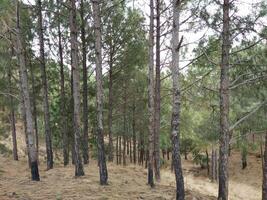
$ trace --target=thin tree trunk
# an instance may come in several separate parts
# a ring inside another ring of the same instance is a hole
[[[126,143],[127,141],[126,148],[127,149],[126,152],[127,150],[127,155],[129,155],[129,136],[126,136]],[[127,133],[128,133],[128,132],[127,131]]]
[[[154,0],[150,0],[150,20],[149,41],[149,59],[148,80],[148,100],[149,98],[148,105],[149,124],[148,127],[149,131],[148,142],[148,158],[149,156],[148,163],[148,184],[152,187],[154,187],[153,169],[153,165],[154,141],[154,53],[153,49],[154,45],[154,35],[153,37],[154,31]]]
[[[133,162],[132,153],[132,140],[130,136],[129,141],[129,148],[130,160],[131,164]]]
[[[118,166],[119,162],[119,154],[118,149],[119,151],[119,145],[118,147],[119,143],[119,138],[117,134],[116,139],[116,163]]]
[[[222,47],[221,70],[220,93],[220,142],[219,165],[219,181],[218,200],[228,200],[228,164],[229,142],[229,65],[230,41],[230,20],[229,16],[230,4],[230,0],[224,0],[223,9],[223,22],[222,43]]]
[[[123,131],[124,129],[123,136],[123,166],[126,166],[126,146],[127,148],[126,144],[127,146],[126,142],[127,138],[126,140],[126,131],[127,133],[126,126],[126,106],[127,102],[126,89],[125,82],[124,84],[124,96],[123,111],[123,128],[124,126]]]
[[[210,174],[210,170],[209,159],[209,154],[207,148],[206,150],[206,158],[207,172],[207,176],[211,175]]]
[[[110,46],[110,53],[109,70],[109,98],[108,102],[109,106],[108,115],[108,124],[109,142],[109,151],[108,158],[111,163],[113,160],[114,155],[113,154],[113,144],[112,127],[112,121],[113,103],[113,53],[111,49],[112,49],[112,43]]]
[[[100,184],[102,185],[106,185],[108,180],[108,173],[106,164],[106,160],[104,146],[103,124],[103,94],[102,73],[102,54],[101,50],[102,46],[101,41],[101,27],[100,6],[100,0],[92,0],[93,6],[93,14],[95,33],[95,41],[96,63],[96,72],[97,92],[96,96],[97,106],[97,116],[98,148],[99,172],[100,174]]]
[[[60,103],[61,123],[61,133],[63,140],[63,156],[64,162],[63,160],[64,166],[68,165],[69,161],[69,156],[68,141],[68,137],[66,119],[67,121],[66,114],[66,109],[65,90],[65,83],[64,70],[63,55],[62,40],[61,27],[60,20],[58,20],[58,39],[59,55],[60,75]],[[57,12],[58,19],[60,16],[60,5],[59,0],[57,0]]]
[[[119,136],[119,164],[121,164],[122,157],[122,153],[121,142],[121,136]]]
[[[156,0],[156,69],[155,88],[155,103],[154,128],[154,149],[155,169],[155,177],[156,181],[160,181],[160,132],[160,84],[161,86],[160,79],[160,30],[160,0]]]
[[[267,133],[266,131],[265,138],[265,143],[264,158],[263,176],[262,194],[262,200],[267,200]]]
[[[75,157],[75,176],[83,176],[84,174],[83,165],[80,153],[80,148],[81,144],[80,137],[80,122],[81,124],[80,115],[80,75],[78,57],[78,45],[77,36],[76,13],[76,0],[70,0],[70,16],[71,48],[71,57],[72,61],[73,77],[73,89],[74,111],[74,131],[75,131],[74,135]]]
[[[22,39],[20,25],[20,10],[19,1],[17,0],[16,3],[17,20],[16,33],[16,49],[18,59],[18,63],[20,71],[20,84],[21,84],[23,100],[25,109],[26,121],[26,127],[28,146],[28,150],[30,159],[31,167],[31,176],[32,180],[36,181],[40,180],[38,167],[37,156],[36,146],[35,141],[33,123],[33,118],[31,110],[31,105],[29,91],[27,73],[25,58],[22,45]]]
[[[45,54],[44,45],[43,26],[42,11],[42,7],[41,0],[37,0],[38,12],[38,26],[39,30],[38,32],[39,36],[40,54],[40,62],[41,74],[43,94],[43,106],[44,112],[45,132],[46,147],[47,161],[47,168],[48,170],[53,168],[53,160],[52,141],[51,134],[49,110],[48,95],[48,89],[46,73]]]
[[[216,181],[215,176],[215,169],[216,171],[215,166],[216,166],[215,161],[215,154],[214,147],[212,147],[212,152],[211,159],[212,157],[211,162],[211,180],[213,183],[215,179]]]
[[[215,179],[217,182],[218,178],[218,153],[216,148],[215,150]]]
[[[86,23],[84,18],[84,2],[85,1],[81,0],[80,5],[81,26],[81,31],[82,51],[82,56],[83,76],[83,137],[82,144],[83,158],[84,164],[88,164],[89,162],[89,151],[88,138],[89,140],[88,131],[88,92],[87,73],[87,64],[86,60],[87,58],[86,53],[87,53],[86,49],[87,47],[86,42],[85,23]]]
[[[173,0],[173,20],[172,51],[172,70],[173,92],[173,102],[171,126],[172,151],[172,155],[173,165],[175,173],[176,183],[176,200],[184,200],[185,198],[184,181],[183,176],[181,159],[180,154],[180,122],[181,100],[181,93],[179,81],[179,52],[181,45],[183,36],[180,41],[179,32],[180,26],[179,22],[180,14],[180,0]]]
[[[132,123],[133,139],[133,161],[135,165],[136,163],[136,129],[135,124],[136,126],[135,117],[135,108],[136,110],[135,105],[135,98],[134,96],[133,111]]]
[[[9,97],[10,103],[10,120],[12,135],[13,151],[13,158],[14,160],[18,160],[17,144],[16,133],[16,128],[15,113],[13,103],[13,98],[10,94],[10,99]],[[9,93],[12,94],[12,88],[11,71],[11,65],[8,70],[8,77],[9,89]]]
[[[71,147],[71,151],[72,163],[74,166],[75,162],[75,140],[74,135],[73,133],[75,132],[74,123],[74,117],[73,119],[74,113],[74,107],[73,90],[73,68],[71,68],[71,78],[70,82],[71,86],[71,99],[70,103],[71,111],[71,127],[69,133],[69,138],[68,136],[70,143]],[[71,61],[72,63],[72,60]]]

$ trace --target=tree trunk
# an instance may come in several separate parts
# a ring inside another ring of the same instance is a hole
[[[16,133],[16,128],[15,113],[13,103],[13,98],[11,94],[9,99],[10,101],[10,122],[12,134],[13,150],[13,158],[14,160],[18,160],[17,144]],[[11,71],[11,65],[8,70],[8,79],[9,89],[9,93],[12,94],[12,88]]]
[[[39,36],[40,54],[40,59],[41,77],[42,81],[43,97],[44,120],[45,124],[45,136],[46,144],[47,164],[47,168],[48,170],[53,168],[53,157],[51,132],[50,123],[50,118],[48,98],[48,89],[46,73],[45,55],[44,44],[43,25],[42,11],[42,7],[41,0],[37,0],[38,12],[38,27],[39,31],[38,32]]]
[[[63,55],[62,40],[61,27],[60,20],[58,20],[58,39],[59,55],[60,75],[60,103],[61,123],[61,133],[63,140],[63,156],[64,162],[63,160],[64,166],[68,165],[69,161],[69,157],[68,140],[67,126],[66,121],[67,121],[66,114],[66,110],[65,91],[65,83],[64,70]],[[59,0],[57,0],[57,8],[58,6],[57,15],[59,19],[60,17],[60,5]]]
[[[125,82],[124,84],[124,96],[123,111],[123,128],[124,126],[123,131],[124,129],[123,136],[123,166],[126,166],[126,146],[127,148],[126,144],[127,146],[126,141],[126,131],[127,133],[126,126],[126,106],[127,102],[126,89]]]
[[[135,165],[136,163],[136,129],[135,124],[136,126],[135,117],[135,108],[136,110],[135,105],[135,98],[134,96],[133,111],[132,123],[133,139],[133,161]]]
[[[130,136],[129,141],[129,148],[130,160],[131,164],[133,162],[132,153],[132,140]]]
[[[119,164],[121,164],[122,154],[121,141],[121,136],[119,136]]]
[[[116,163],[118,166],[119,162],[119,151],[118,153],[119,147],[119,138],[117,134],[116,139]]]
[[[37,155],[37,159],[38,161],[39,151],[39,144],[38,129],[37,114],[36,99],[35,82],[33,70],[33,66],[30,57],[29,60],[30,69],[31,77],[31,81],[32,93],[33,115],[34,121],[35,133],[36,145]]]
[[[154,31],[154,0],[150,0],[150,16],[149,45],[149,59],[148,80],[148,100],[149,98],[148,105],[149,124],[148,127],[149,132],[148,141],[148,169],[148,184],[152,187],[154,187],[153,172],[153,166],[154,142],[154,57],[154,50],[153,52],[154,44],[154,35],[153,37]]]
[[[87,51],[86,49],[87,47],[86,42],[85,23],[86,23],[84,18],[84,1],[82,0],[80,2],[80,6],[81,26],[81,31],[82,51],[82,56],[83,76],[83,137],[82,144],[83,158],[84,164],[88,164],[89,162],[89,151],[88,138],[89,140],[88,131],[88,92],[87,73],[87,65],[86,61],[87,57],[86,55]]]
[[[18,63],[20,71],[20,84],[21,84],[23,100],[25,109],[26,121],[27,143],[28,141],[27,147],[28,145],[28,151],[30,159],[29,158],[31,165],[31,176],[32,180],[36,181],[40,181],[39,175],[36,146],[34,134],[33,122],[33,118],[31,110],[31,105],[29,91],[27,73],[25,58],[25,55],[23,51],[22,43],[22,39],[20,25],[20,10],[19,1],[17,0],[16,3],[17,3],[16,10],[17,14],[16,39],[16,49],[18,59]]]
[[[216,181],[215,174],[215,169],[216,171],[215,166],[216,166],[215,161],[216,163],[215,158],[215,151],[213,147],[212,148],[211,163],[211,180],[213,183],[215,179]]]
[[[126,136],[126,142],[127,142],[126,147],[127,151],[126,149],[127,155],[129,155],[129,138],[130,137]]]
[[[80,73],[79,69],[78,52],[77,30],[76,19],[76,4],[75,6],[76,1],[74,0],[70,0],[70,26],[71,38],[70,36],[71,42],[71,55],[72,63],[71,61],[73,72],[73,90],[74,112],[74,136],[75,158],[75,176],[83,176],[84,174],[83,166],[81,157],[80,152],[81,141],[80,140],[80,122],[81,124],[80,115]]]
[[[170,155],[169,154],[170,152],[168,148],[167,151],[167,160],[170,160]]]
[[[111,163],[113,160],[114,155],[113,154],[113,144],[112,127],[112,121],[113,103],[113,53],[111,49],[112,49],[112,43],[110,46],[110,53],[109,70],[109,98],[108,102],[109,106],[108,115],[108,124],[109,142],[109,151],[108,158]]]
[[[71,122],[69,134],[69,138],[68,136],[70,143],[71,147],[71,151],[72,163],[74,166],[75,162],[75,142],[74,135],[73,133],[75,132],[74,123],[74,117],[73,119],[74,113],[74,107],[73,90],[73,68],[71,68],[71,78],[70,82],[71,86],[71,99],[70,103],[71,111]]]
[[[230,0],[224,0],[223,9],[223,22],[222,43],[222,47],[221,70],[220,93],[220,142],[219,165],[219,181],[218,200],[228,200],[228,164],[229,142],[229,64],[230,40],[230,20],[229,16],[230,4]]]
[[[263,178],[262,193],[262,200],[267,200],[267,133],[266,131],[265,138],[265,143],[264,158],[263,174]]]
[[[181,91],[179,81],[179,52],[182,41],[182,37],[179,42],[179,32],[180,26],[179,22],[180,14],[180,0],[173,0],[173,18],[172,53],[172,70],[173,92],[173,105],[172,112],[171,129],[172,151],[172,155],[173,165],[175,173],[176,185],[176,200],[184,200],[185,198],[184,183],[183,176],[181,159],[180,154],[180,122],[181,100]]]
[[[102,74],[102,63],[101,42],[101,28],[100,23],[101,25],[100,10],[100,0],[93,0],[93,14],[95,33],[95,41],[96,63],[96,74],[97,92],[96,96],[97,106],[97,116],[98,148],[99,172],[100,172],[100,184],[103,185],[107,185],[108,175],[106,164],[105,152],[104,147],[103,125],[103,95]]]
[[[216,148],[215,150],[215,179],[217,182],[218,178],[218,152]]]
[[[209,159],[209,154],[207,148],[206,150],[206,158],[207,172],[207,176],[211,175],[210,174],[210,170]]]
[[[160,84],[160,35],[160,0],[156,0],[156,69],[155,88],[155,103],[154,128],[154,150],[155,168],[155,177],[156,181],[160,181]]]

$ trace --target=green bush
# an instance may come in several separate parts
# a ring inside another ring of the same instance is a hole
[[[5,145],[0,143],[0,154],[7,155],[13,154],[12,153],[12,151],[5,146]]]

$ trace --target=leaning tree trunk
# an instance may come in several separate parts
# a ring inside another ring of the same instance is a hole
[[[16,124],[15,118],[15,114],[13,102],[13,97],[11,94],[9,99],[10,101],[10,121],[12,134],[13,150],[13,158],[14,160],[18,160],[17,144],[16,133],[16,127],[15,122]],[[8,70],[8,77],[9,89],[9,93],[12,94],[12,89],[11,72],[11,65]]]
[[[230,0],[224,0],[223,9],[223,21],[222,44],[221,70],[220,93],[220,141],[219,164],[219,181],[218,200],[228,200],[228,164],[229,142],[229,64],[230,40],[230,20],[229,16],[230,4]]]
[[[22,93],[25,111],[26,119],[26,123],[27,138],[28,154],[30,158],[31,176],[32,180],[36,181],[40,181],[39,175],[36,146],[35,142],[34,131],[33,118],[31,110],[31,104],[30,99],[28,82],[26,64],[25,59],[25,55],[23,51],[22,41],[22,37],[20,25],[20,10],[19,1],[17,0],[16,3],[17,3],[16,8],[17,15],[16,36],[16,50],[18,59],[18,63],[20,71],[20,82],[22,90]]]
[[[42,7],[41,0],[37,0],[38,12],[38,25],[39,33],[38,31],[39,36],[40,54],[40,63],[43,92],[43,106],[44,112],[45,132],[46,147],[47,161],[47,168],[48,170],[53,168],[53,161],[52,142],[51,134],[50,121],[49,111],[48,94],[48,89],[46,73],[45,55],[44,44],[43,26],[42,11]]]
[[[95,41],[96,63],[96,83],[97,87],[96,91],[97,117],[97,131],[98,155],[99,169],[100,177],[100,184],[102,185],[106,185],[108,180],[108,175],[106,163],[106,159],[104,145],[103,121],[103,93],[102,72],[102,58],[101,35],[101,31],[100,4],[100,0],[92,0],[93,6],[93,14],[95,33]]]
[[[83,176],[84,174],[83,166],[81,157],[80,152],[81,141],[80,140],[80,122],[81,124],[80,115],[80,73],[79,69],[78,52],[77,30],[76,13],[76,0],[70,0],[70,19],[71,43],[71,57],[72,61],[73,77],[73,91],[74,113],[74,137],[75,159],[75,176]]]
[[[60,75],[60,103],[61,123],[61,133],[63,140],[63,160],[64,166],[68,165],[69,161],[69,157],[68,140],[68,134],[66,120],[67,122],[66,112],[67,114],[66,108],[65,89],[65,84],[64,69],[63,56],[62,39],[61,26],[60,21],[59,19],[58,21],[57,27],[58,29],[58,41],[59,55]],[[60,18],[60,5],[59,0],[57,0],[57,13],[58,19]]]
[[[173,102],[171,126],[172,151],[173,169],[174,167],[176,182],[176,200],[184,200],[185,198],[184,183],[182,170],[182,166],[180,154],[180,122],[181,100],[181,91],[179,81],[179,52],[181,45],[183,36],[179,42],[179,30],[180,26],[179,22],[180,14],[180,0],[173,0],[173,18],[172,53],[172,67],[173,95]]]
[[[267,133],[266,131],[265,138],[265,146],[264,157],[263,172],[263,178],[262,193],[262,200],[267,200]]]
[[[88,131],[88,92],[87,73],[87,65],[86,61],[87,57],[86,55],[87,51],[86,50],[87,46],[86,43],[85,26],[84,7],[84,2],[85,1],[81,0],[80,5],[81,25],[81,31],[82,51],[82,56],[83,76],[83,143],[82,141],[83,158],[84,164],[88,164],[89,162],[89,149],[88,138],[89,140]]]
[[[154,127],[154,150],[155,168],[155,179],[160,182],[160,0],[156,0],[156,49],[156,69],[155,88],[155,104]]]
[[[149,131],[148,142],[148,152],[149,150],[148,157],[148,184],[152,187],[154,187],[153,172],[153,165],[154,139],[154,53],[153,49],[154,45],[154,35],[153,37],[154,31],[153,32],[154,26],[154,0],[150,0],[150,20],[149,41],[149,56],[148,83],[148,107],[149,123],[148,127]]]

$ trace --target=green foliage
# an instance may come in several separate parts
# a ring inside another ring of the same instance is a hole
[[[7,155],[11,155],[12,153],[12,151],[5,146],[5,145],[0,143],[0,154]]]

